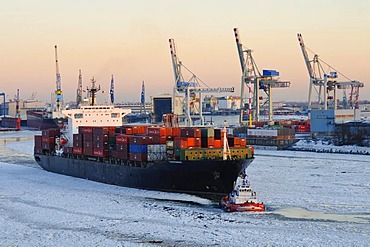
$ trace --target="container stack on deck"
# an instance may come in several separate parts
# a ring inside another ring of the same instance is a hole
[[[73,147],[64,147],[63,152],[65,156],[78,158],[108,158],[113,160],[118,163],[122,161],[129,161],[141,163],[153,162],[167,160],[190,160],[213,159],[222,159],[223,155],[223,134],[221,129],[188,127],[183,128],[177,127],[145,126],[123,126],[119,127],[79,127],[79,133],[73,135]],[[56,144],[55,140],[61,134],[56,130],[44,130],[42,136],[35,136],[35,153],[46,154],[52,154],[55,149]],[[249,158],[253,156],[253,147],[246,147],[246,139],[229,135],[227,138],[231,153],[231,159]]]

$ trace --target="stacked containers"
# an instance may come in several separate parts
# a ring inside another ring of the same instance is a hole
[[[34,153],[36,154],[40,154],[44,153],[42,151],[42,136],[35,135],[34,140]]]
[[[41,145],[43,150],[50,151],[54,151],[55,149],[55,138],[59,136],[60,134],[60,130],[58,129],[46,129],[48,130],[43,130],[42,133]]]
[[[79,134],[73,134],[73,147],[72,152],[73,154],[77,154],[82,155],[83,153],[83,134],[81,133],[77,133]]]
[[[91,156],[93,156],[93,131],[94,127],[82,126],[80,126],[79,129],[79,133],[81,133],[82,134],[83,146],[82,150],[84,155]]]
[[[129,154],[129,159],[133,161],[135,161],[146,162],[148,157],[147,156],[147,145],[152,143],[153,138],[151,138],[148,136],[132,136],[130,137]]]
[[[128,160],[129,156],[129,144],[130,136],[128,135],[122,134],[118,134],[115,139],[116,147],[116,149],[111,151],[111,153],[112,157],[125,160]]]
[[[109,156],[110,136],[114,135],[114,131],[115,130],[110,127],[94,127],[93,130],[93,156],[98,157],[107,157]]]

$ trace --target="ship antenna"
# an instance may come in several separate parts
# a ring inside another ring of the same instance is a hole
[[[224,120],[223,135],[223,160],[226,160],[231,158],[230,155],[230,150],[227,138],[227,131],[226,127],[227,125],[226,120]]]
[[[94,76],[91,80],[91,85],[92,83],[90,90],[88,87],[87,90],[90,95],[90,99],[91,99],[90,105],[93,106],[95,103],[96,94],[99,90],[100,92],[100,84],[98,88],[95,86],[95,82],[96,82],[94,78]]]

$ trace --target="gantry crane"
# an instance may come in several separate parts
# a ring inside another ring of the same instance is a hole
[[[263,74],[261,74],[252,55],[252,49],[244,49],[240,39],[239,33],[237,28],[234,28],[234,33],[236,41],[240,62],[242,72],[241,83],[240,112],[240,116],[239,121],[241,125],[248,123],[249,126],[252,126],[253,121],[260,121],[260,100],[265,98],[261,97],[260,89],[268,96],[262,103],[262,105],[268,105],[269,113],[269,123],[273,124],[272,95],[272,88],[282,88],[291,86],[289,81],[280,81],[275,77],[280,74],[274,70],[263,70]],[[248,97],[246,94],[246,90],[248,87]]]
[[[56,89],[55,93],[56,97],[56,103],[54,115],[55,114],[58,116],[56,117],[60,117],[61,112],[63,103],[63,99],[61,85],[61,76],[59,70],[58,62],[57,49],[57,45],[55,45],[55,51],[56,69]]]
[[[337,101],[337,90],[342,88],[343,92],[343,108],[347,108],[347,98],[345,90],[350,89],[349,104],[350,108],[358,109],[359,89],[365,85],[359,81],[355,81],[350,79],[320,59],[318,55],[314,53],[313,59],[310,60],[307,52],[308,48],[305,46],[302,35],[299,32],[297,35],[298,39],[302,52],[305,63],[309,74],[310,79],[308,101],[308,108],[310,111],[313,107],[313,90],[315,90],[317,98],[317,105],[315,108],[327,110],[329,108],[336,109],[338,108]],[[338,81],[338,73],[348,80],[342,82]],[[328,71],[325,71],[321,62],[328,67]]]
[[[228,88],[210,88],[192,72],[184,66],[178,58],[175,45],[174,39],[169,39],[169,43],[174,73],[175,84],[173,92],[172,108],[174,112],[176,95],[178,93],[184,93],[185,99],[183,103],[185,116],[185,122],[186,126],[193,126],[192,116],[191,118],[190,104],[195,108],[194,100],[197,98],[196,93],[198,93],[199,103],[199,116],[201,121],[201,125],[204,125],[204,118],[202,112],[202,93],[220,93],[225,92],[230,93],[234,92],[234,87]],[[191,74],[191,78],[185,81],[181,69],[187,70]],[[200,83],[202,83],[207,87],[201,87]]]
[[[76,106],[79,107],[82,103],[82,77],[81,68],[79,71],[78,84],[77,91],[76,102]]]

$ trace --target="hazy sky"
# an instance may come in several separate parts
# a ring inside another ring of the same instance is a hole
[[[174,80],[168,42],[168,38],[175,38],[179,59],[210,87],[235,86],[239,93],[241,71],[233,31],[233,27],[238,27],[243,45],[254,50],[253,55],[260,70],[265,69],[277,69],[280,73],[280,79],[292,81],[289,89],[277,89],[274,93],[275,100],[307,100],[309,78],[296,36],[298,32],[302,33],[306,46],[320,55],[320,58],[352,79],[365,83],[365,88],[361,89],[360,98],[370,100],[370,0],[315,0],[305,1],[287,0],[279,1],[269,0],[259,1],[237,0],[233,1],[207,0],[168,1],[164,0],[137,0],[133,1],[115,0],[96,1],[68,0],[59,1],[49,0],[0,0],[0,89],[12,98],[18,87],[22,98],[29,98],[34,91],[38,99],[48,100],[55,89],[55,72],[54,45],[58,45],[59,66],[62,79],[62,88],[65,100],[75,100],[78,77],[78,69],[82,70],[84,88],[89,85],[90,78],[94,76],[104,90],[108,90],[112,73],[115,78],[115,90],[116,102],[140,100],[141,81],[145,81],[147,102],[151,95],[172,92]]]

